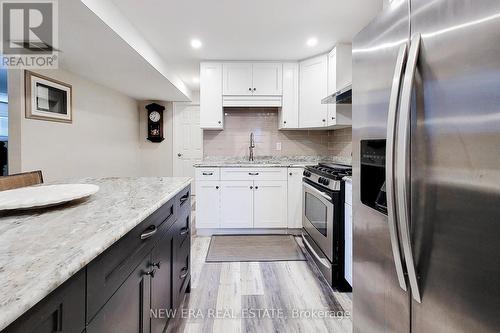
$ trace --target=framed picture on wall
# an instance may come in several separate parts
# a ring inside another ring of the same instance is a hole
[[[71,85],[52,79],[30,71],[25,71],[25,94],[26,118],[61,122],[72,123],[72,89]]]

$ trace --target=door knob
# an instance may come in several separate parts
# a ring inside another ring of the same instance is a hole
[[[180,153],[178,153],[177,156],[180,157],[183,155]]]

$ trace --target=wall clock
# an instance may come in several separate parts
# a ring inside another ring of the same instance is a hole
[[[154,103],[145,106],[148,111],[148,135],[147,139],[152,142],[160,142],[164,140],[163,125],[163,112],[166,108],[164,106]]]

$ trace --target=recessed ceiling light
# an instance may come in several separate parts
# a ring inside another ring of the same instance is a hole
[[[316,46],[318,42],[318,39],[316,37],[312,37],[307,40],[307,45],[310,47]]]
[[[194,82],[192,83],[199,83],[199,77],[193,77],[192,81]]]
[[[198,49],[201,48],[202,44],[200,40],[196,39],[192,39],[194,40],[191,40],[191,45],[194,49]]]

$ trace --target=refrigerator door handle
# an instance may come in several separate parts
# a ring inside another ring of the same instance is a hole
[[[395,205],[394,170],[394,158],[395,154],[394,147],[396,127],[396,118],[400,93],[401,81],[407,56],[407,43],[404,43],[399,49],[395,68],[391,91],[388,114],[387,138],[386,145],[386,184],[387,204],[388,222],[392,251],[398,280],[401,288],[405,291],[407,290],[406,280],[405,280],[402,255],[400,251],[400,246],[398,234],[396,211]]]
[[[397,175],[397,199],[399,225],[401,232],[401,237],[409,282],[413,298],[421,304],[421,298],[412,247],[411,240],[410,218],[411,214],[410,210],[409,201],[410,190],[408,182],[408,175],[410,156],[410,135],[409,131],[410,127],[411,103],[421,39],[420,34],[416,34],[412,37],[409,51],[401,97],[398,134],[397,147],[397,161],[396,165]]]

